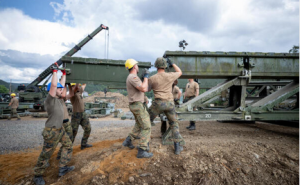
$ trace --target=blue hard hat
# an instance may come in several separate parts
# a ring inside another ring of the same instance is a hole
[[[49,92],[50,91],[51,83],[52,82],[50,82],[47,87],[47,91]],[[57,86],[57,88],[64,88],[58,81]]]

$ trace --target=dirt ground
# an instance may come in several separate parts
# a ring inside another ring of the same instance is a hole
[[[75,165],[75,170],[60,178],[58,176],[58,162],[55,157],[58,148],[50,160],[50,166],[44,175],[45,183],[54,185],[67,184],[89,185],[122,184],[136,184],[140,185],[161,184],[171,185],[176,184],[190,185],[205,184],[299,184],[299,128],[289,127],[259,122],[254,124],[209,122],[196,122],[196,131],[190,131],[185,128],[189,123],[185,121],[180,121],[180,132],[186,142],[183,152],[179,155],[175,155],[173,145],[166,146],[161,144],[160,129],[160,121],[152,129],[152,138],[149,150],[154,153],[154,157],[149,159],[136,159],[137,149],[130,150],[122,146],[122,142],[130,131],[132,127],[120,128],[114,128],[112,132],[98,132],[104,140],[94,141],[91,149],[80,150],[80,146],[74,146],[73,156],[70,165]],[[0,155],[0,184],[24,184],[29,185],[33,184],[33,169],[41,149]],[[105,120],[120,120],[120,118],[109,117],[99,119]],[[35,118],[25,117],[24,119],[37,119]],[[139,142],[135,140],[135,145]]]
[[[129,106],[129,102],[127,97],[119,93],[109,92],[107,92],[106,97],[115,97],[115,99],[108,100],[102,99],[101,101],[109,102],[111,103],[115,103],[115,107],[116,109],[123,108],[128,108]],[[84,102],[94,103],[94,98],[97,97],[105,97],[105,93],[100,91],[98,92],[97,92],[91,96],[84,98]]]

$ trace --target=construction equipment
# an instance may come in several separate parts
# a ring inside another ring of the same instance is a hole
[[[239,120],[243,121],[270,120],[299,120],[299,53],[260,53],[238,52],[210,52],[206,51],[200,52],[166,51],[164,57],[170,58],[174,63],[180,67],[183,73],[181,79],[200,79],[201,83],[206,80],[215,80],[216,85],[195,98],[179,106],[176,110],[179,120],[192,120],[197,121],[206,120],[219,120],[230,121]],[[88,58],[68,57],[66,56],[61,58],[65,67],[70,68],[70,73],[66,79],[70,82],[83,83],[104,84],[110,87],[125,87],[128,71],[123,69],[125,61]],[[228,92],[228,105],[224,107],[213,107],[207,108],[207,104],[223,91]],[[287,109],[281,109],[279,104],[291,98],[297,101],[289,104],[293,107]],[[172,144],[170,136],[171,131],[169,129],[163,138],[163,144]],[[145,63],[139,62],[139,67],[141,71],[151,67],[151,62]],[[173,68],[168,67],[166,72],[173,72]]]
[[[84,108],[85,112],[89,117],[94,118],[99,118],[107,116],[112,114],[115,110],[115,105],[116,104],[102,101],[99,101],[103,98],[99,97],[95,97],[95,102],[91,103],[88,102],[84,103]],[[32,113],[32,117],[41,118],[47,118],[49,114],[45,113]],[[66,103],[69,115],[72,115],[72,104],[70,103]],[[113,97],[107,98],[109,97],[106,97],[102,99],[113,99]]]
[[[46,97],[48,93],[45,89],[45,85],[46,85],[51,76],[49,76],[52,72],[50,68],[52,66],[50,66],[44,70],[37,78],[28,85],[26,86],[25,91],[26,92],[20,92],[19,95],[20,104],[22,104],[22,102],[29,102],[34,103],[34,108],[37,109],[41,108],[44,109],[44,100]],[[102,30],[106,30],[110,29],[102,24],[90,34],[86,37],[63,56],[71,56],[75,54],[78,51],[87,43],[97,34]],[[62,63],[62,60],[60,59],[56,62],[59,67]],[[41,85],[39,85],[39,83],[46,79],[48,76],[50,77]],[[24,89],[24,86],[20,86],[19,88],[18,86],[18,90]],[[69,70],[66,71],[69,72]]]
[[[278,105],[285,100],[293,96],[299,100],[299,53],[260,53],[238,52],[194,52],[166,51],[164,56],[169,58],[182,69],[183,73],[182,78],[214,79],[221,78],[227,78],[225,82],[221,83],[216,86],[177,108],[178,117],[183,120],[241,120],[245,121],[266,120],[299,120],[299,110],[297,106],[290,110],[273,109]],[[205,109],[203,105],[207,101],[212,98],[217,94],[229,88],[229,103],[228,107],[222,109],[218,108]],[[266,87],[272,88],[274,93],[262,93]],[[254,100],[246,104],[248,98]],[[248,87],[252,87],[252,91],[247,91]],[[194,111],[193,107],[197,107],[198,111]],[[253,87],[260,87],[253,91]],[[172,68],[168,68],[168,71],[172,71]],[[254,79],[258,79],[262,81],[254,81]]]
[[[8,118],[10,114],[11,110],[11,109],[9,106],[8,108],[9,102],[0,102],[0,118],[3,119]],[[22,103],[21,105],[20,103],[17,109],[17,114],[18,112],[19,116],[25,116],[29,114],[25,112],[29,109],[32,109],[33,108],[33,104],[31,103]]]

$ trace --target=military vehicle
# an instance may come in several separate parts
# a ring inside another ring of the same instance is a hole
[[[17,90],[24,91],[19,93],[19,99],[20,103],[25,102],[29,102],[34,103],[34,108],[36,109],[40,109],[40,108],[44,109],[44,100],[46,97],[48,93],[45,87],[47,83],[51,76],[48,75],[50,75],[52,72],[49,65],[49,67],[44,70],[37,78],[25,87],[23,86],[19,86]],[[98,33],[102,30],[107,30],[110,28],[101,24],[98,28],[94,30],[91,34],[86,37],[63,56],[71,56],[75,54],[78,51],[87,43]],[[56,62],[59,66],[62,64],[62,60],[60,59]],[[46,81],[42,85],[38,85],[44,80]],[[49,78],[45,80],[47,77],[49,76]]]

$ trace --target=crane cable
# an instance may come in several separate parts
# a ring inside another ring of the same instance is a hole
[[[105,30],[105,43],[104,56],[107,60],[108,59],[109,53],[109,30]],[[106,38],[107,36],[107,40]]]

